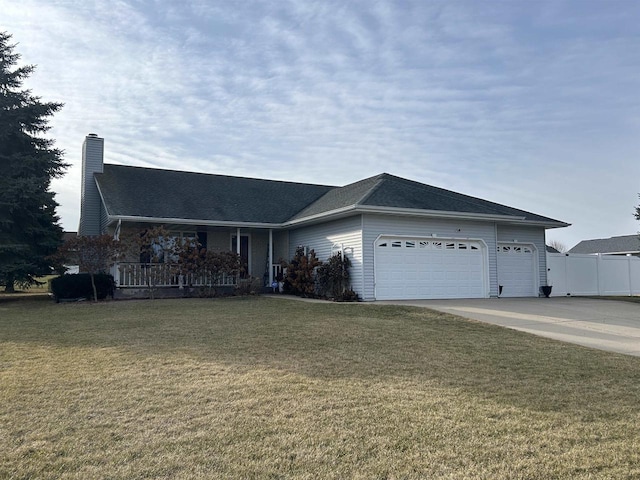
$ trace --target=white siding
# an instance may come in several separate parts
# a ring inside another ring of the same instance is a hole
[[[537,249],[539,273],[539,285],[547,285],[547,279],[546,251],[545,242],[545,231],[543,227],[534,227],[505,225],[498,225],[497,229],[499,242],[513,242],[517,240],[518,243],[526,243],[533,244]]]
[[[317,225],[297,229],[289,231],[289,252],[288,259],[292,258],[298,245],[302,245],[314,249],[317,256],[320,260],[326,260],[331,256],[332,248],[337,244],[343,246],[345,254],[351,261],[351,288],[362,297],[364,293],[363,282],[362,231],[361,216],[356,216]]]
[[[364,260],[363,269],[365,290],[362,296],[364,300],[374,300],[375,296],[374,287],[374,243],[379,234],[421,236],[427,237],[435,234],[439,237],[481,239],[486,243],[488,250],[490,296],[497,296],[498,290],[497,284],[495,224],[488,222],[475,222],[460,220],[432,219],[413,217],[402,217],[387,215],[363,215],[363,254]]]

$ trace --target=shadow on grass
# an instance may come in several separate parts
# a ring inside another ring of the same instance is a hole
[[[521,408],[614,419],[638,408],[640,397],[640,358],[608,353],[546,339],[421,308],[354,304],[304,303],[262,298],[231,298],[218,300],[200,299],[112,302],[57,305],[36,300],[28,302],[3,301],[0,305],[0,341],[68,348],[115,348],[125,353],[132,361],[155,359],[180,363],[186,359],[203,364],[224,364],[240,370],[273,369],[319,379],[401,385],[410,384],[426,389],[436,386],[464,390],[480,397]]]
[[[27,303],[34,302],[52,302],[52,300],[48,293],[43,292],[18,291],[14,293],[0,293],[0,305],[5,303],[18,302],[23,302]]]

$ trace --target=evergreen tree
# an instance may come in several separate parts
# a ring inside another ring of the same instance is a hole
[[[63,106],[59,103],[43,103],[40,97],[33,96],[31,91],[22,89],[22,83],[35,69],[32,64],[16,68],[20,55],[14,52],[15,45],[10,43],[11,35],[0,31],[0,285],[5,285],[5,291],[12,292],[15,284],[26,285],[35,283],[34,277],[49,272],[49,261],[45,258],[54,253],[62,241],[62,231],[55,210],[58,205],[50,188],[51,179],[62,175],[67,165],[62,160],[63,152],[53,147],[54,141],[43,136],[49,130],[48,119]]]

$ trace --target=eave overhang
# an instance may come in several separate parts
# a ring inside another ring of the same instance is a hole
[[[226,227],[262,228],[281,228],[283,224],[279,224],[256,222],[234,221],[217,221],[198,219],[172,218],[162,217],[148,217],[138,216],[116,215],[108,215],[108,226],[120,220],[123,222],[161,224],[173,224],[199,226]]]
[[[635,255],[640,254],[640,251],[636,250],[637,251],[625,251],[605,252],[597,252],[603,255]],[[596,254],[598,253],[593,253]]]
[[[401,216],[432,218],[441,218],[482,221],[490,221],[505,224],[512,224],[538,226],[546,228],[559,228],[571,225],[565,222],[553,221],[549,221],[527,220],[524,216],[481,214],[461,212],[419,209],[410,209],[395,207],[387,207],[356,205],[351,206],[289,221],[283,224],[284,227],[302,226],[306,224],[319,223],[326,220],[344,217],[353,214],[379,214]]]
[[[561,222],[528,220],[523,216],[480,214],[461,212],[442,211],[415,209],[408,209],[393,207],[383,207],[355,205],[345,207],[280,223],[236,221],[228,221],[158,217],[150,217],[130,215],[115,215],[108,212],[108,226],[118,221],[139,223],[162,224],[174,224],[200,226],[253,228],[276,229],[283,229],[320,223],[325,221],[338,219],[357,214],[378,214],[411,217],[456,219],[474,221],[489,221],[498,223],[537,226],[547,228],[557,228],[566,227],[571,224]]]

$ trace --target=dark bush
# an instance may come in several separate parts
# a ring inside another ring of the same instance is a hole
[[[317,269],[317,278],[321,294],[326,297],[338,300],[349,301],[343,297],[346,291],[349,287],[350,279],[349,270],[351,266],[351,260],[346,256],[344,256],[339,252],[331,257]]]
[[[294,258],[289,262],[281,261],[281,265],[286,271],[286,275],[284,279],[284,288],[285,292],[304,297],[314,297],[316,288],[315,279],[315,269],[323,263],[317,259],[314,249],[305,254],[305,249],[299,246],[296,250]]]
[[[93,299],[93,290],[90,275],[86,273],[78,274],[66,274],[51,280],[51,291],[57,303],[62,299],[77,299],[82,298],[89,299]],[[95,274],[94,279],[96,287],[98,299],[103,299],[109,296],[113,297],[114,289],[115,286],[113,277],[109,274]]]

